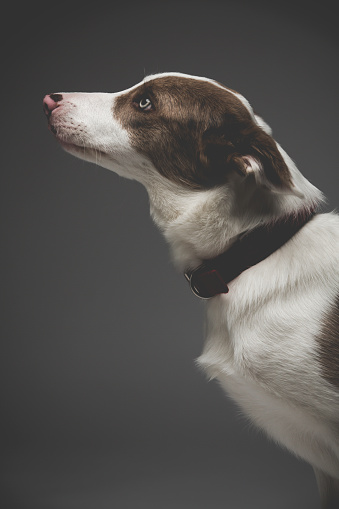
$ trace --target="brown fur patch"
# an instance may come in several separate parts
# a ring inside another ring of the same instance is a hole
[[[247,108],[234,94],[207,81],[171,76],[165,76],[148,81],[129,92],[117,97],[114,109],[114,115],[128,131],[135,148],[150,159],[161,175],[171,180],[196,188],[209,188],[227,181],[231,172],[235,169],[238,173],[246,174],[246,165],[241,156],[252,155],[260,161],[269,180],[278,187],[290,187],[291,177],[288,169],[281,156],[273,139],[256,124]],[[140,100],[147,97],[152,101],[153,107],[150,111],[144,111],[137,106]]]
[[[336,302],[331,309],[324,317],[321,331],[318,338],[319,344],[319,357],[323,375],[326,380],[337,387],[339,387],[339,297],[338,295]]]

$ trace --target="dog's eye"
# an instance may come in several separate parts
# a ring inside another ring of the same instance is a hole
[[[139,108],[144,111],[147,111],[152,109],[152,103],[148,97],[144,97],[142,98],[141,98],[138,104]]]

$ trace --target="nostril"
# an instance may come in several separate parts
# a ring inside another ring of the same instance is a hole
[[[49,116],[52,111],[58,107],[59,107],[59,102],[62,101],[62,97],[63,98],[61,94],[52,94],[44,96],[43,105],[45,113]]]
[[[49,96],[53,101],[58,102],[62,100],[63,98],[61,94],[50,94],[50,96]]]

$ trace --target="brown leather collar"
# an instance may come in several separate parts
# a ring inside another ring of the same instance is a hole
[[[208,299],[223,293],[228,293],[229,289],[227,285],[243,272],[266,258],[281,247],[289,240],[315,215],[315,210],[311,211],[302,211],[295,215],[288,216],[271,223],[256,228],[243,234],[234,242],[229,249],[215,258],[204,261],[201,265],[194,269],[189,269],[184,273],[185,277],[189,283],[192,291],[197,297],[204,299]]]

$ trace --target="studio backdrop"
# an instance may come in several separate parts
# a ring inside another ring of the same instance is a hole
[[[338,206],[338,38],[336,5],[329,3],[209,0],[160,2],[68,2],[9,5],[3,17],[4,30],[1,119],[4,156],[1,171],[2,242],[1,395],[1,507],[8,509],[255,509],[317,509],[319,501],[312,469],[256,432],[215,382],[209,382],[194,362],[201,352],[204,336],[204,304],[192,295],[183,277],[172,267],[167,244],[150,220],[147,192],[136,182],[123,179],[109,171],[65,154],[48,130],[42,107],[44,94],[56,92],[116,92],[132,86],[151,73],[175,71],[212,78],[243,94],[272,128],[275,138],[294,160],[303,174],[329,197],[325,211]]]

